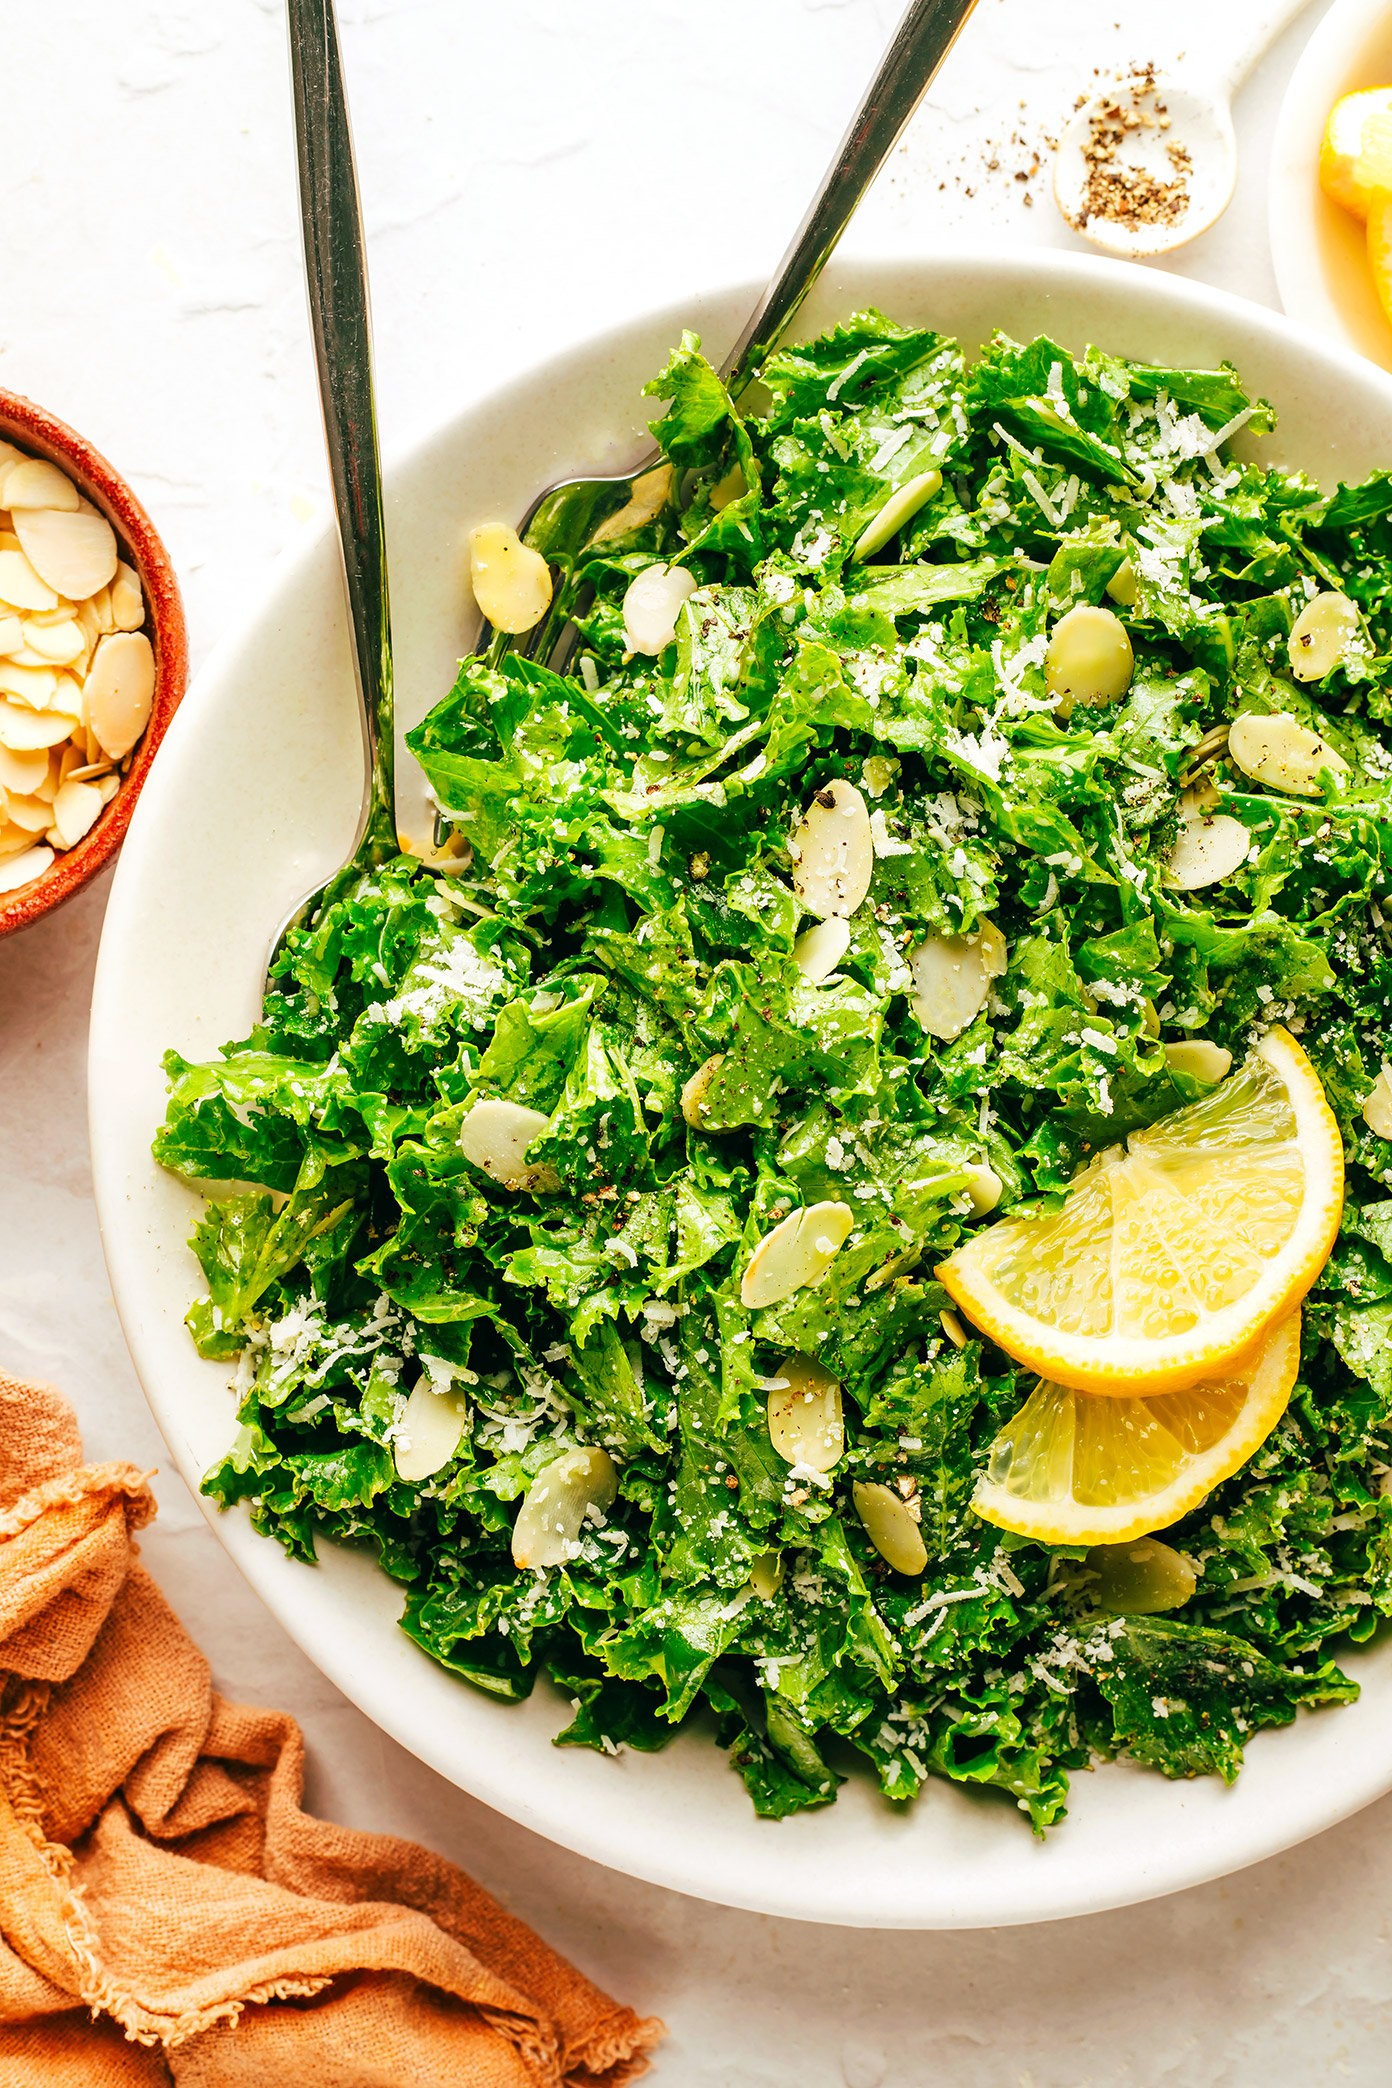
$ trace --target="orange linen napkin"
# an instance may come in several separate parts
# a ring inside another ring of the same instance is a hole
[[[663,2026],[614,2003],[458,1869],[416,1845],[315,1820],[301,1809],[305,1750],[298,1726],[285,1714],[228,1704],[212,1688],[208,1666],[139,1562],[131,1534],[155,1514],[146,1476],[127,1464],[83,1465],[74,1415],[54,1392],[0,1376],[0,2081],[4,2088],[261,2088],[278,2081],[327,2088],[615,2088],[642,2072]]]

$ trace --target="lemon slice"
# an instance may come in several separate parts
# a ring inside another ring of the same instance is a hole
[[[1279,1421],[1297,1376],[1300,1352],[1300,1315],[1297,1309],[1268,1331],[1253,1349],[1214,1376],[1184,1391],[1147,1398],[1102,1398],[1043,1381],[993,1442],[972,1505],[991,1524],[1044,1543],[1087,1545],[1131,1540],[1176,1522],[1249,1459]]]
[[[1380,182],[1382,141],[1375,120],[1392,115],[1392,87],[1372,87],[1342,96],[1332,109],[1322,140],[1319,163],[1320,187],[1331,200],[1360,219],[1366,216],[1372,189]]]
[[[1208,1094],[1095,1157],[1075,1179],[1061,1210],[1043,1217],[1006,1217],[973,1235],[936,1272],[957,1305],[1011,1356],[1060,1384],[1115,1396],[1153,1395],[1194,1385],[1249,1348],[1266,1327],[1300,1301],[1321,1269],[1337,1234],[1343,1199],[1343,1152],[1337,1125],[1307,1055],[1287,1030],[1274,1028],[1257,1043],[1244,1065]]]

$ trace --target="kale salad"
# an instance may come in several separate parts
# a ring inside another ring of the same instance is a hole
[[[1392,470],[1329,492],[1264,457],[1274,418],[1229,369],[1184,371],[999,336],[973,361],[951,339],[870,313],[770,357],[737,403],[688,335],[651,386],[664,469],[553,582],[577,636],[562,673],[520,654],[466,659],[454,688],[410,737],[456,850],[448,875],[401,855],[344,875],[277,962],[254,1034],[197,1066],[172,1053],[158,1160],[210,1194],[192,1241],[208,1286],[188,1321],[201,1354],[228,1362],[241,1427],[204,1489],[305,1561],[321,1538],[368,1547],[403,1592],[402,1628],[451,1672],[504,1700],[551,1680],[564,1744],[657,1750],[688,1720],[725,1749],[763,1816],[827,1804],[858,1763],[898,1802],[936,1775],[1006,1793],[1041,1832],[1065,1811],[1070,1771],[1120,1753],[1171,1776],[1236,1775],[1249,1735],[1357,1694],[1338,1661],[1392,1612],[1392,1142],[1387,1052],[1392,771]],[[992,1442],[1030,1398],[1035,1378],[956,1314],[934,1270],[980,1225],[1056,1208],[1088,1158],[1203,1096],[1221,1066],[1278,1023],[1300,1040],[1338,1122],[1348,1174],[1341,1231],[1303,1306],[1299,1375],[1284,1412],[1251,1458],[1163,1535],[1187,1578],[1167,1602],[1116,1600],[1085,1546],[1012,1536],[972,1508]],[[855,797],[872,839],[856,906],[808,895],[806,819]],[[1071,701],[1049,672],[1050,633],[1081,609],[1103,611],[1126,672]],[[1284,789],[1227,747],[1238,715],[1301,732],[1327,755],[1314,781]],[[932,1019],[924,948],[986,952],[977,988],[950,1020]],[[762,1242],[810,1212],[809,1272],[792,1292],[748,1280]],[[1243,828],[1220,877],[1175,874],[1198,789],[1205,815]],[[792,1379],[816,1387],[831,1454],[790,1456],[776,1406]],[[1343,635],[1320,675],[1301,672],[1291,633],[1332,592]],[[896,1549],[865,1508],[888,1491],[913,1527]]]

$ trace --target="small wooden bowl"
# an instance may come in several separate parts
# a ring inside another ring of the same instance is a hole
[[[119,848],[139,794],[167,727],[185,692],[188,674],[187,636],[181,596],[167,550],[139,500],[105,457],[73,429],[24,396],[0,390],[0,438],[57,465],[113,525],[122,555],[137,570],[147,609],[143,628],[151,640],[155,661],[155,685],[149,721],[118,790],[86,836],[72,849],[57,854],[49,869],[30,885],[0,896],[0,936],[24,928],[72,897],[103,868]]]

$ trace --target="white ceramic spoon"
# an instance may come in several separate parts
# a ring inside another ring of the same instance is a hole
[[[1247,11],[1246,37],[1226,61],[1205,51],[1193,56],[1191,76],[1155,75],[1155,100],[1164,105],[1168,126],[1142,126],[1128,133],[1118,163],[1147,172],[1166,185],[1175,183],[1177,171],[1168,148],[1181,144],[1189,156],[1183,199],[1174,217],[1163,223],[1133,224],[1085,213],[1084,197],[1090,170],[1086,156],[1094,122],[1119,103],[1125,108],[1131,88],[1105,89],[1084,103],[1070,119],[1059,142],[1054,162],[1054,195],[1060,211],[1071,227],[1111,254],[1133,258],[1168,252],[1195,238],[1215,222],[1231,199],[1237,175],[1237,150],[1230,99],[1259,57],[1309,0],[1267,0]]]

